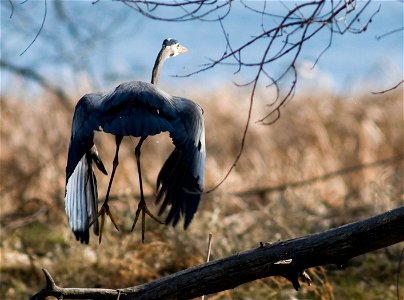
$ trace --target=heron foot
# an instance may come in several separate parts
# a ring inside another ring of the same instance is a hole
[[[141,212],[142,214],[142,243],[144,243],[145,235],[145,220],[146,214],[148,215],[154,220],[158,223],[162,224],[166,224],[163,222],[158,218],[152,214],[148,208],[144,199],[142,199],[139,204],[137,209],[134,221],[132,227],[131,231],[133,231],[140,215]]]
[[[103,230],[106,216],[108,216],[111,220],[113,224],[117,231],[120,231],[110,210],[108,203],[104,202],[101,208],[96,217],[89,225],[89,228],[100,216],[101,218],[100,230],[99,235],[99,244],[101,243]]]

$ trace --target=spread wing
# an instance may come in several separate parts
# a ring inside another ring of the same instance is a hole
[[[171,206],[165,222],[174,226],[178,223],[181,216],[185,216],[184,227],[186,229],[190,223],[198,207],[203,189],[206,151],[205,146],[205,135],[203,113],[202,108],[190,100],[176,97],[175,102],[178,112],[177,118],[173,119],[171,123],[173,128],[170,135],[176,147],[164,164],[157,178],[157,194],[156,203],[162,202],[159,213],[160,215],[170,204]]]
[[[105,168],[101,160],[93,143],[94,130],[98,123],[96,111],[93,108],[94,104],[101,96],[101,94],[87,94],[80,99],[76,107],[72,123],[72,131],[70,140],[66,170],[66,181],[65,208],[69,221],[71,227],[76,237],[76,239],[83,243],[89,243],[89,223],[97,216],[98,206],[98,199],[97,182],[92,165],[93,161],[101,171],[106,174]],[[99,230],[98,221],[95,221],[93,229],[94,233],[98,235]]]

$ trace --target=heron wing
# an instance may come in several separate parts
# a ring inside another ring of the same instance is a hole
[[[164,164],[157,178],[157,194],[156,203],[162,202],[159,213],[160,215],[170,204],[171,207],[166,220],[167,224],[172,223],[173,227],[177,224],[181,216],[185,216],[184,227],[186,229],[190,223],[198,207],[203,189],[205,160],[206,155],[204,121],[202,108],[190,100],[176,97],[175,101],[178,112],[178,116],[171,121],[172,129],[170,135],[176,147]]]
[[[105,168],[101,160],[93,143],[94,132],[99,124],[99,120],[96,107],[97,101],[101,98],[101,94],[87,94],[80,99],[76,106],[75,112],[73,117],[71,137],[69,146],[66,170],[66,180],[65,207],[69,222],[77,240],[83,243],[89,243],[89,222],[96,218],[98,207],[98,195],[96,178],[92,166],[93,161],[101,171],[106,174]],[[98,219],[94,224],[93,230],[96,235],[99,232]]]
[[[68,153],[68,157],[66,169],[66,185],[69,178],[75,169],[78,163],[83,157],[93,146],[94,130],[98,130],[101,120],[97,108],[99,99],[103,96],[100,94],[87,94],[80,99],[77,104],[75,110],[73,117],[72,124],[71,136]]]

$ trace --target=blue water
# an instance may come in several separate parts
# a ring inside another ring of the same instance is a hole
[[[167,61],[162,72],[161,85],[170,90],[182,91],[190,87],[214,88],[220,86],[232,86],[233,82],[243,83],[253,78],[257,68],[244,68],[236,75],[237,66],[221,66],[190,77],[179,78],[168,75],[184,75],[196,71],[200,66],[220,57],[225,49],[225,40],[220,24],[216,22],[165,22],[151,20],[142,16],[122,3],[114,1],[100,1],[93,5],[90,1],[63,1],[64,15],[59,15],[54,1],[47,1],[47,15],[43,29],[36,41],[24,54],[20,55],[33,39],[41,25],[45,5],[44,1],[13,2],[14,9],[11,16],[11,6],[8,1],[1,0],[1,57],[15,65],[32,68],[53,83],[67,90],[104,90],[112,88],[119,82],[129,80],[140,80],[149,81],[154,60],[163,39],[167,37],[174,37],[189,49],[188,53]],[[389,35],[379,40],[375,37],[403,27],[403,4],[398,1],[375,1],[370,4],[358,27],[380,6],[380,11],[373,19],[366,32],[359,34],[334,35],[332,47],[322,57],[313,70],[311,66],[330,40],[327,30],[309,41],[304,47],[297,65],[299,70],[299,87],[308,89],[317,88],[330,89],[338,92],[365,88],[378,90],[392,86],[403,78],[403,31]],[[241,3],[235,2],[229,15],[222,23],[233,46],[239,46],[261,32],[261,17],[243,7]],[[1,92],[13,93],[16,80],[13,75],[1,69]],[[249,61],[256,61],[262,53],[266,40],[244,53],[243,58]],[[286,13],[286,8],[275,1],[267,1],[267,11],[279,13]],[[269,69],[272,74],[281,74],[289,60],[281,60],[271,65]],[[263,7],[263,1],[248,1],[249,4],[259,9]],[[265,18],[264,25],[268,27],[276,23],[276,18]],[[38,88],[34,83],[25,83],[29,93]],[[293,7],[294,2],[286,1],[285,6]],[[161,11],[166,15],[171,15],[169,11]]]

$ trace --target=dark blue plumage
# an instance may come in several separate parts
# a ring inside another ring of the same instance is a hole
[[[97,205],[98,201],[96,180],[92,166],[92,162],[96,163],[100,170],[105,170],[94,146],[93,139],[95,131],[102,131],[119,136],[127,136],[144,137],[168,131],[176,147],[163,166],[158,176],[157,185],[158,191],[156,201],[162,203],[159,214],[164,212],[170,206],[166,222],[176,226],[181,216],[185,217],[184,228],[189,225],[197,209],[203,188],[205,157],[205,143],[203,113],[201,107],[190,100],[183,98],[170,96],[152,84],[138,81],[132,81],[120,85],[112,91],[106,94],[89,94],[81,98],[76,107],[72,124],[72,131],[66,169],[66,190],[65,205],[70,224],[78,240],[88,243],[89,236],[88,225],[97,215]]]

